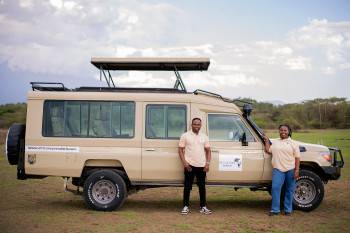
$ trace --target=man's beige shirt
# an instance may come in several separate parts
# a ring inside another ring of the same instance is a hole
[[[204,167],[206,163],[206,159],[205,152],[204,148],[210,148],[209,140],[207,136],[204,134],[200,132],[196,134],[191,130],[183,134],[180,139],[179,143],[179,147],[184,148],[185,148],[185,160],[191,165],[195,167]]]
[[[270,147],[269,152],[272,153],[272,167],[277,169],[283,172],[285,172],[295,168],[295,158],[300,158],[300,154],[299,145],[293,140],[290,137],[286,139],[280,139],[274,140],[271,146]]]

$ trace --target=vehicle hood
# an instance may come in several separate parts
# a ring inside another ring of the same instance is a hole
[[[308,143],[303,142],[294,140],[299,146],[305,147],[306,151],[314,151],[316,152],[329,151],[328,147],[318,144],[314,144]],[[277,139],[272,139],[271,138],[272,144],[274,140],[275,140]]]

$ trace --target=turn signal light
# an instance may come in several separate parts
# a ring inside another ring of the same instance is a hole
[[[331,158],[332,160],[330,153],[328,152],[320,152],[320,153],[323,157],[323,158],[329,162],[331,162]]]

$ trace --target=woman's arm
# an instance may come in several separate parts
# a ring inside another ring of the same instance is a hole
[[[265,135],[263,135],[264,143],[264,148],[266,153],[271,154],[270,152],[270,148],[271,144],[269,138]]]
[[[295,164],[294,177],[295,179],[299,178],[300,161],[300,159],[301,158],[297,157],[295,159]]]

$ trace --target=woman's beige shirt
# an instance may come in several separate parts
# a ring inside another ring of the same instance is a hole
[[[280,139],[274,140],[271,146],[270,147],[269,152],[272,153],[272,167],[277,169],[283,172],[285,172],[295,168],[295,158],[300,158],[300,152],[298,143],[290,138],[284,139]]]

